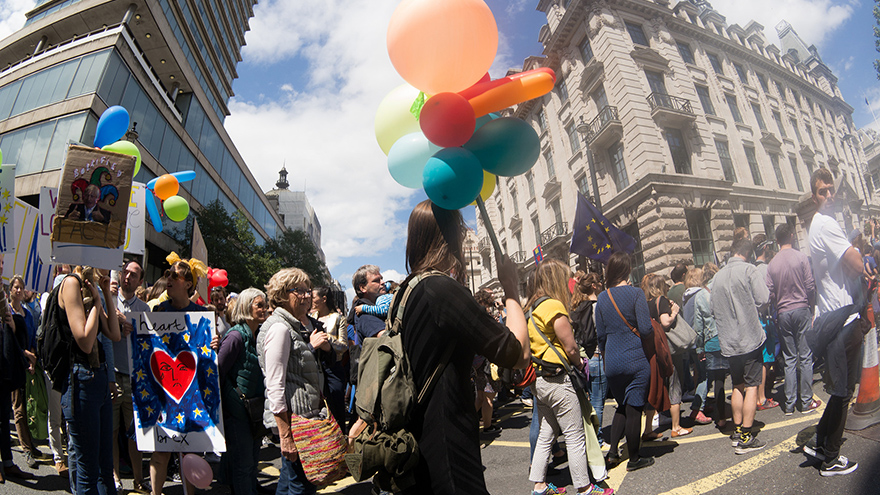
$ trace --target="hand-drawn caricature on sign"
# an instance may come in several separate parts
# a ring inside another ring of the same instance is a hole
[[[51,236],[53,261],[61,263],[84,264],[104,268],[117,268],[122,262],[122,250],[112,256],[102,250],[115,250],[125,244],[129,202],[131,195],[135,158],[131,156],[74,145],[68,148],[67,158],[62,169]]]
[[[131,348],[130,361],[137,447],[142,451],[177,452],[224,452],[226,448],[222,419],[217,354],[209,347],[215,331],[214,315],[210,312],[176,313],[136,313],[125,314],[136,330],[130,335]]]

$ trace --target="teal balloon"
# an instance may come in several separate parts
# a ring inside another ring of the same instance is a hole
[[[529,170],[537,162],[540,152],[540,139],[531,125],[515,117],[502,117],[486,123],[476,131],[470,140],[463,147],[472,152],[485,170],[496,175],[509,177],[522,174]]]
[[[186,199],[178,195],[170,197],[163,202],[163,208],[169,219],[175,222],[180,222],[186,219],[189,213],[190,208]]]
[[[134,143],[125,140],[121,140],[102,147],[102,150],[115,152],[136,157],[136,162],[134,170],[134,175],[137,175],[141,165],[141,154],[138,148]]]
[[[94,147],[101,148],[109,144],[114,143],[122,138],[128,130],[130,120],[128,111],[121,106],[115,105],[110,107],[102,113],[97,125],[94,141]]]
[[[483,171],[477,158],[469,151],[458,147],[443,149],[433,155],[426,163],[423,173],[423,187],[429,199],[439,207],[449,210],[456,210],[464,207],[474,201],[479,194],[483,184]]]
[[[404,187],[415,189],[421,188],[424,167],[427,162],[434,154],[442,149],[432,143],[420,132],[414,132],[406,135],[398,139],[388,151],[388,169],[393,179]]]
[[[493,120],[500,118],[500,115],[496,113],[490,113],[476,119],[475,131],[477,130],[485,124]]]

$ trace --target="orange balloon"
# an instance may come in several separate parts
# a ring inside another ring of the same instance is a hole
[[[513,78],[503,78],[498,81],[508,80],[502,84],[498,84],[468,100],[472,107],[477,118],[490,113],[499,111],[519,103],[550,93],[555,85],[555,77],[546,71],[538,71]],[[491,85],[497,81],[492,81],[486,84]]]
[[[179,183],[177,178],[170,174],[164,174],[158,178],[154,186],[154,191],[156,196],[163,201],[178,194],[179,188]]]
[[[389,56],[396,70],[411,85],[428,94],[462,91],[481,80],[491,66],[496,54],[498,45],[498,29],[492,12],[483,0],[403,0],[395,10],[389,23],[386,40]]]

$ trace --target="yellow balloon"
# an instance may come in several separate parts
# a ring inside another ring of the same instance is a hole
[[[480,192],[480,197],[485,203],[493,193],[495,189],[496,180],[496,176],[493,174],[484,170],[483,173],[483,183],[482,188]],[[476,201],[470,204],[472,205],[476,205]]]
[[[387,155],[393,144],[399,139],[405,135],[421,131],[419,123],[410,110],[420,91],[407,84],[403,84],[387,94],[378,107],[374,123],[376,138],[381,149]]]

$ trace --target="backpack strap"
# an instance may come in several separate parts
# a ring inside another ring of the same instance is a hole
[[[406,304],[412,291],[418,283],[426,278],[434,276],[446,276],[446,274],[436,270],[429,271],[417,274],[410,274],[401,285],[393,298],[386,322],[386,330],[392,335],[400,333],[402,325]],[[420,404],[424,398],[433,387],[436,380],[446,367],[454,349],[454,342],[450,342],[447,346],[439,362],[418,394],[416,398],[417,404]]]
[[[533,306],[528,311],[528,318],[538,333],[559,358],[562,366],[566,372],[570,372],[570,364],[567,358],[563,357],[563,356],[538,326],[532,316],[533,309],[535,309],[543,302],[549,299],[551,299],[545,296],[538,299]]]

